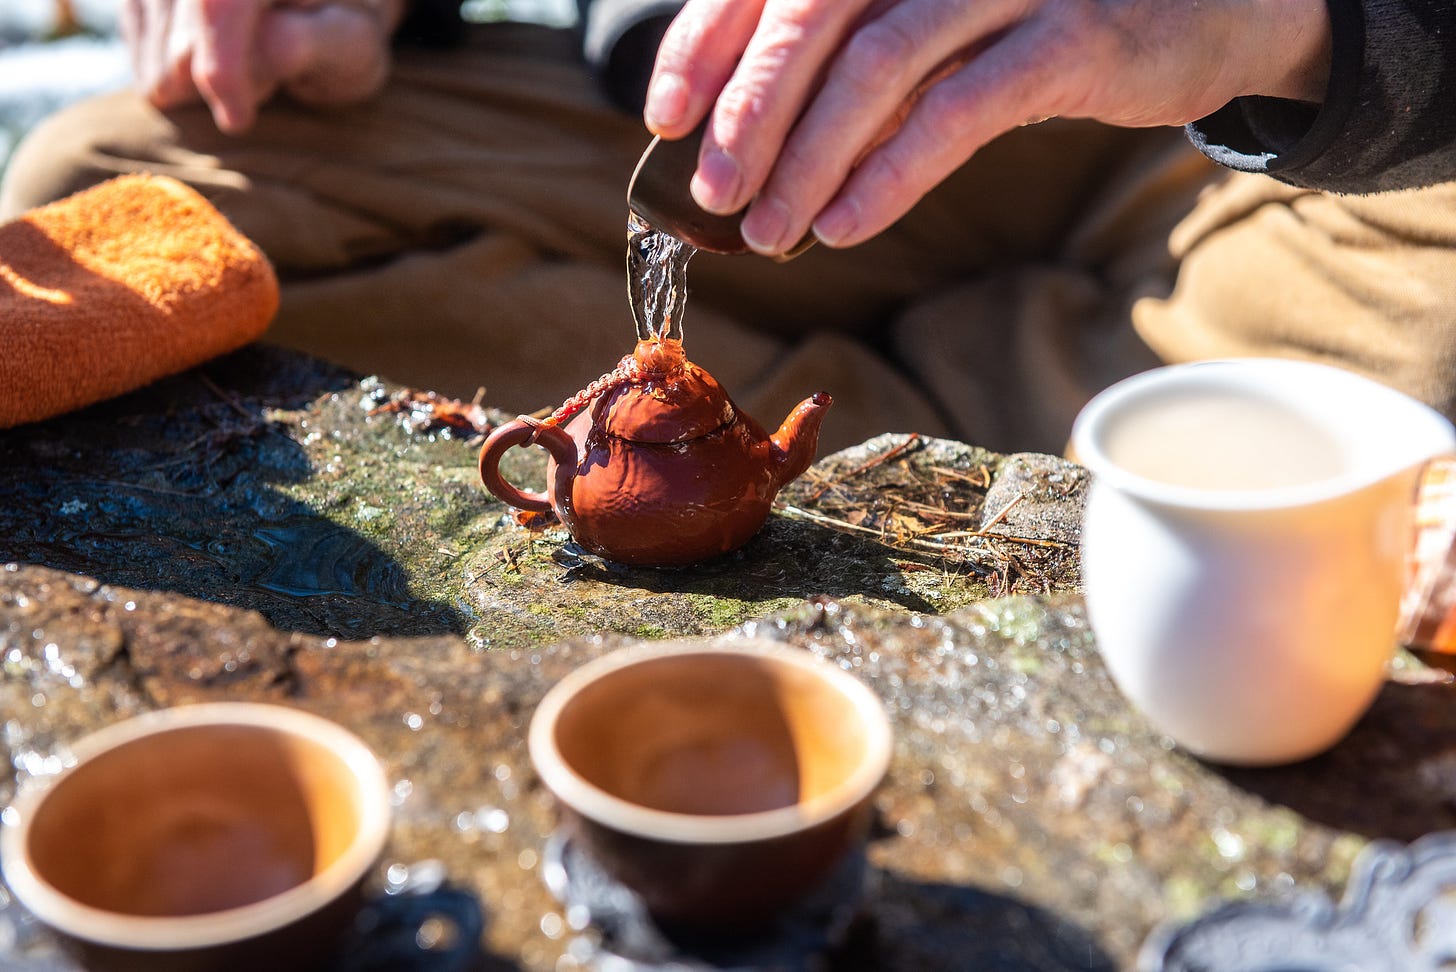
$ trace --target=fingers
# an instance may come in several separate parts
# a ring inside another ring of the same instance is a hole
[[[915,99],[939,77],[949,72],[946,65],[962,62],[1021,14],[1020,5],[1006,2],[960,3],[937,0],[908,0],[872,13],[856,25],[830,63],[822,85],[795,127],[743,222],[744,239],[758,252],[776,256],[805,236],[816,214],[834,197],[856,164],[877,144],[892,136],[907,116]]]
[[[714,213],[734,213],[747,205],[765,182],[792,127],[820,81],[823,65],[830,59],[866,3],[862,0],[769,0],[738,65],[716,100],[710,125],[704,139],[699,168],[691,184],[694,197],[703,208]]]
[[[670,25],[660,44],[644,108],[644,120],[650,131],[669,139],[679,138],[691,132],[706,115],[747,47],[766,0],[689,0]]]
[[[1014,29],[925,91],[910,112],[902,128],[863,158],[832,202],[813,220],[813,233],[828,246],[854,246],[887,228],[911,209],[920,198],[994,138],[1016,127],[1062,113],[1086,78],[1083,72],[1046,41],[1045,32],[1029,23]]]
[[[145,88],[146,82],[144,74],[147,59],[142,52],[148,42],[147,31],[148,20],[146,6],[142,0],[124,0],[118,10],[118,24],[121,35],[127,47],[134,76],[139,86]]]
[[[320,106],[350,104],[378,92],[387,78],[389,66],[389,26],[378,8],[337,1],[311,9],[277,7],[263,22],[259,39],[259,59],[269,73],[294,98],[305,103]]]
[[[1033,0],[744,0],[690,0],[669,31],[660,52],[645,114],[651,126],[668,138],[684,134],[712,109],[691,191],[700,207],[722,215],[748,208],[742,226],[746,242],[761,254],[786,253],[809,229],[822,209],[836,198],[862,158],[898,128],[916,97],[953,65],[976,54],[1027,16]],[[919,197],[931,186],[909,183],[895,192],[894,206]],[[918,168],[947,170],[938,147]],[[919,144],[913,139],[901,142],[898,151]],[[854,210],[855,200],[846,200],[842,210]]]
[[[197,92],[190,78],[190,51],[177,41],[187,30],[187,10],[178,10],[173,0],[126,0],[119,9],[119,25],[130,55],[136,87],[158,107],[171,107],[197,98]]]
[[[253,59],[259,23],[269,0],[197,0],[200,12],[198,31],[192,57],[192,79],[211,110],[219,128],[226,132],[240,132],[251,126],[256,116],[257,107],[272,93],[272,84],[259,76]]]
[[[259,106],[282,86],[300,100],[313,104],[345,104],[371,95],[383,85],[389,66],[388,39],[403,13],[403,0],[125,0],[119,10],[120,24],[131,54],[138,86],[154,104],[167,109],[200,98],[206,102],[221,130],[238,133],[253,125]]]

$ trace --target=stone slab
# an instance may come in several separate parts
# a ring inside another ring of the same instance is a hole
[[[481,903],[488,968],[569,969],[589,938],[545,891],[539,867],[555,811],[525,758],[524,732],[540,694],[577,664],[644,638],[764,636],[804,648],[860,674],[886,701],[898,734],[890,777],[878,797],[865,920],[838,969],[1131,969],[1141,942],[1159,922],[1188,920],[1216,898],[1273,898],[1299,888],[1339,893],[1355,854],[1373,838],[1409,839],[1456,826],[1456,708],[1449,676],[1404,658],[1367,718],[1330,754],[1291,768],[1231,771],[1188,758],[1128,708],[1104,672],[1077,593],[1075,542],[1086,472],[1053,457],[999,456],[958,443],[890,435],[824,460],[788,492],[763,534],[741,552],[691,571],[627,570],[572,551],[560,531],[524,529],[475,482],[473,433],[441,432],[423,413],[380,406],[413,400],[405,390],[261,346],[72,416],[0,434],[0,715],[12,771],[0,780],[0,805],[63,762],[67,743],[87,731],[144,710],[202,700],[255,699],[308,708],[354,729],[378,751],[394,783],[397,820],[379,884],[415,873],[443,875]],[[0,953],[38,969],[58,967],[46,937],[0,909]],[[521,452],[514,476],[540,476],[541,457]]]

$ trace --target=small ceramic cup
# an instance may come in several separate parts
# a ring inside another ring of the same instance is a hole
[[[718,644],[667,643],[615,651],[577,670],[548,691],[533,717],[529,734],[530,756],[541,779],[558,800],[567,830],[613,878],[635,891],[658,921],[707,929],[738,928],[760,922],[824,883],[847,854],[861,846],[869,824],[872,795],[887,771],[892,749],[891,725],[877,696],[857,678],[803,650],[748,639]]]
[[[1094,473],[1082,533],[1082,575],[1089,619],[1108,670],[1124,694],[1161,730],[1186,749],[1209,760],[1236,764],[1280,764],[1311,757],[1336,743],[1365,712],[1382,684],[1394,647],[1416,484],[1427,461],[1456,449],[1452,423],[1420,402],[1351,372],[1315,363],[1268,359],[1237,359],[1160,368],[1132,377],[1097,395],[1073,426],[1073,453]]]
[[[384,849],[392,818],[384,772],[366,745],[340,725],[294,708],[250,703],[211,703],[161,710],[119,723],[86,737],[71,747],[75,762],[51,779],[22,791],[14,804],[15,819],[0,835],[4,877],[17,899],[55,932],[87,969],[169,972],[173,970],[315,969],[325,960],[362,902],[363,883]]]

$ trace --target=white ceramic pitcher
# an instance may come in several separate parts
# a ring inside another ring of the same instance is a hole
[[[1456,449],[1456,434],[1444,416],[1394,390],[1335,367],[1286,360],[1239,359],[1166,367],[1137,375],[1106,390],[1086,406],[1073,428],[1073,450],[1094,475],[1083,531],[1082,571],[1088,615],[1107,667],[1123,694],[1182,747],[1212,761],[1242,764],[1289,763],[1318,753],[1337,742],[1364,713],[1381,685],[1392,653],[1415,485],[1425,461]]]

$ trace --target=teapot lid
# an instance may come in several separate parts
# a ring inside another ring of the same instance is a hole
[[[633,442],[652,443],[682,442],[707,435],[732,422],[737,411],[720,384],[704,370],[686,359],[681,342],[671,339],[639,341],[633,355],[636,375],[632,381],[617,388],[597,407],[597,421],[607,433]]]

